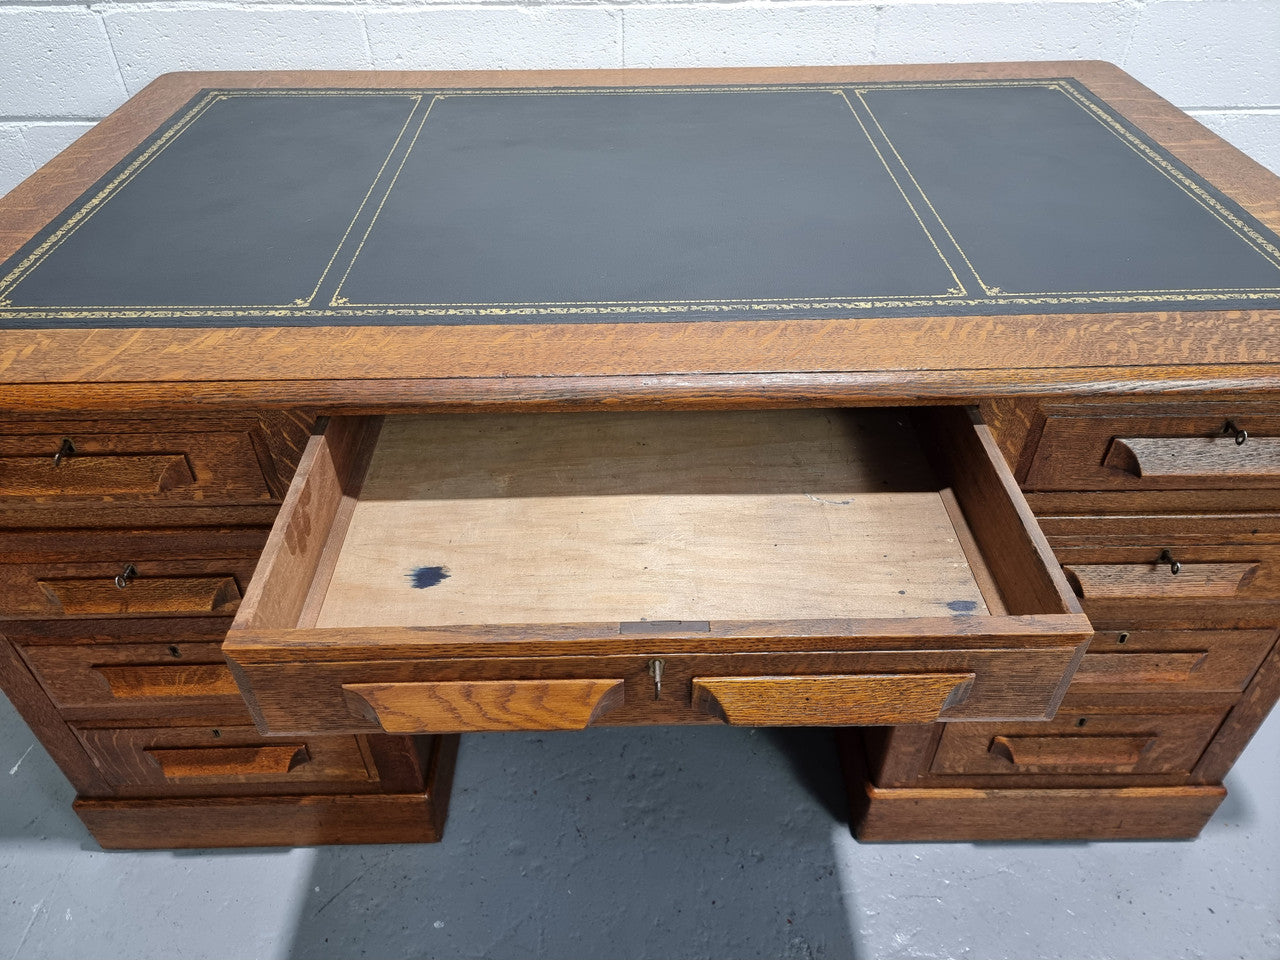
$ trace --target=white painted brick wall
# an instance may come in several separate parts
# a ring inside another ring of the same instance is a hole
[[[61,0],[0,0],[0,194],[6,191],[160,72],[185,69],[299,68],[419,69],[818,64],[1081,58],[1112,60],[1280,173],[1280,0],[464,0],[93,0],[77,5]]]
[[[622,10],[603,6],[570,6],[536,3],[514,6],[493,4],[471,5],[434,3],[409,7],[369,7],[364,12],[373,67],[383,69],[437,69],[530,69],[616,67],[622,65]]]

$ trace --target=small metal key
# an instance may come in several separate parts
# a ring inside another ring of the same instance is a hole
[[[664,661],[660,659],[649,660],[648,669],[649,674],[653,677],[655,692],[654,700],[660,699],[661,694],[662,676],[664,665]]]

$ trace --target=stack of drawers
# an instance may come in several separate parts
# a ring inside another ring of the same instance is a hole
[[[11,419],[0,427],[0,685],[78,789],[77,810],[101,844],[112,847],[163,847],[435,840],[439,837],[455,740],[435,737],[343,736],[271,739],[258,734],[219,647],[250,579],[310,429],[310,418],[278,414],[77,420]]]
[[[1194,837],[1224,796],[1221,780],[1280,694],[1280,419],[1280,406],[1249,399],[1194,402],[1023,404],[990,413],[1004,428],[1002,444],[1047,538],[1096,631],[1052,721],[957,723],[871,730],[856,739],[865,753],[865,782],[853,787],[856,829],[862,839],[914,839]]]

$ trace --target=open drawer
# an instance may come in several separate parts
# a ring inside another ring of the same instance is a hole
[[[922,410],[831,410],[476,414],[334,419],[310,442],[224,649],[261,729],[270,733],[387,731],[398,733],[580,728],[594,723],[881,724],[1051,716],[1092,632],[985,426],[965,407]]]

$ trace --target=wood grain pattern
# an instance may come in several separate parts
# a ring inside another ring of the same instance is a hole
[[[1227,522],[1231,516],[1241,514],[1251,518],[1275,520],[1270,511],[1275,501],[1275,492],[1263,489],[1217,489],[1207,490],[1149,491],[1025,492],[1024,496],[1042,525],[1069,517],[1078,522],[1102,517],[1091,533],[1102,537],[1106,532],[1102,525],[1115,517],[1144,516],[1153,518],[1175,516],[1182,522],[1205,524],[1211,518],[1216,522]],[[1252,528],[1228,528],[1231,533],[1248,533]],[[1210,531],[1201,528],[1198,533],[1205,534]]]
[[[1063,709],[1054,720],[1041,723],[984,724],[949,724],[945,729],[930,769],[936,775],[960,775],[1077,774],[1190,773],[1224,718],[1222,711],[1146,714],[1134,713],[1101,713]]]
[[[883,786],[869,774],[862,731],[837,731],[837,744],[848,790],[852,830],[861,842],[920,842],[1006,840],[1083,840],[1192,838],[1197,835],[1226,796],[1222,786],[1165,786],[1111,785],[1088,787],[950,786],[928,788]],[[931,728],[892,728],[910,732]]]
[[[148,456],[107,455],[103,456],[74,456],[55,465],[52,457],[0,457],[0,489],[7,495],[40,497],[45,496],[68,496],[73,497],[127,494],[159,494],[196,481],[190,466],[183,454],[163,454]]]
[[[117,796],[241,795],[299,793],[347,793],[379,791],[376,774],[370,771],[356,737],[318,737],[280,742],[265,741],[254,728],[228,723],[203,726],[136,727],[95,727],[73,724],[74,731]]]
[[[224,662],[212,662],[203,664],[113,665],[100,665],[91,668],[107,685],[113,698],[122,700],[143,699],[195,698],[200,699],[236,696],[239,691]]]
[[[920,674],[869,675],[696,677],[692,682],[693,706],[732,725],[749,726],[855,725],[931,723],[969,697],[975,674],[924,673]]]
[[[15,416],[0,427],[0,443],[8,453],[28,451],[68,433],[76,438],[77,453],[53,467],[51,455],[9,459],[21,467],[0,510],[5,549],[4,580],[9,603],[42,581],[72,590],[71,602],[45,616],[75,608],[90,619],[9,622],[3,651],[13,670],[0,661],[0,686],[13,698],[90,808],[106,796],[131,797],[85,818],[108,846],[159,847],[174,844],[286,843],[352,839],[425,842],[439,838],[457,741],[392,737],[308,739],[288,745],[258,739],[219,647],[231,617],[187,616],[208,606],[229,613],[250,576],[281,497],[313,418],[303,414],[195,417],[189,413],[159,420],[141,416],[61,421]],[[389,794],[387,802],[363,808],[348,796],[343,809],[385,813],[395,821],[379,825],[351,825],[344,816],[308,818],[308,797],[356,792]],[[139,575],[121,590],[113,583],[125,557],[138,561]],[[158,466],[180,464],[193,484],[168,483]],[[181,617],[124,619],[150,604]],[[292,809],[262,794],[295,795]],[[228,806],[209,796],[246,795]],[[200,576],[219,569],[234,571],[232,578]],[[206,581],[212,591],[191,590]]]
[[[938,723],[926,725],[881,726],[860,728],[855,731],[845,730],[836,732],[837,742],[841,747],[842,756],[856,754],[860,774],[869,783],[881,786],[911,786],[921,775],[925,774],[946,726]]]
[[[1280,698],[1280,641],[1267,656],[1240,698],[1233,706],[1214,740],[1205,751],[1193,771],[1195,782],[1220,782]]]
[[[0,562],[7,566],[31,565],[31,575],[40,576],[39,569],[56,579],[66,577],[93,576],[121,573],[126,562],[134,562],[143,576],[143,565],[154,574],[178,573],[196,570],[189,565],[197,559],[222,560],[225,569],[250,572],[269,534],[269,524],[194,527],[161,525],[168,519],[185,519],[185,515],[175,516],[173,510],[153,513],[154,526],[89,526],[4,529],[4,549]],[[81,524],[94,523],[98,511],[80,508],[79,517]]]
[[[1210,478],[1229,484],[1237,478],[1248,479],[1272,478],[1280,485],[1280,438],[1251,438],[1241,445],[1230,437],[1155,438],[1149,437],[1117,437],[1112,443],[1104,460],[1104,467],[1124,470],[1139,478],[1169,481],[1186,481],[1191,479]]]
[[[122,556],[118,562],[43,564],[0,564],[0,617],[15,619],[45,619],[53,617],[170,616],[204,616],[233,613],[240,599],[240,583],[249,583],[255,566],[253,559],[173,560],[136,560],[137,577],[120,589],[114,579],[123,572],[130,558]]]
[[[946,615],[960,609],[980,617],[988,611],[913,433],[900,415],[864,411],[784,411],[387,419],[375,451],[317,621],[317,627],[771,619]]]
[[[109,794],[110,789],[83,746],[10,642],[0,635],[0,687],[31,730],[39,736],[41,743],[81,795],[98,796]]]
[[[1247,581],[1258,575],[1259,565],[1246,563],[1184,563],[1177,574],[1172,573],[1166,564],[1073,564],[1063,568],[1080,597],[1091,600],[1099,599],[1229,597],[1239,595]]]
[[[271,455],[261,456],[258,447],[268,448],[264,432],[258,418],[240,415],[221,417],[196,416],[186,415],[158,421],[134,417],[59,419],[7,419],[0,428],[0,502],[28,504],[104,503],[134,500],[151,504],[247,504],[277,501],[283,491]],[[54,459],[69,444],[58,462]]]
[[[1097,631],[1072,682],[1076,687],[1085,686],[1098,690],[1129,690],[1146,693],[1172,693],[1177,690],[1242,692],[1273,645],[1277,634],[1274,628],[1258,630],[1189,630],[1148,628],[1143,620],[1136,626],[1126,622],[1096,622]]]
[[[255,778],[277,779],[288,775],[301,765],[309,762],[310,757],[305,744],[263,744],[243,747],[163,748],[147,748],[143,752],[159,766],[165,779],[172,782],[208,779],[224,781],[230,777],[243,782]]]
[[[1197,837],[1227,794],[1222,786],[1131,787],[1108,788],[992,789],[953,788],[939,789],[883,788],[867,785],[857,788],[865,799],[856,798],[853,830],[859,842],[967,842],[998,841],[1188,839]]]
[[[98,577],[42,578],[36,583],[52,604],[55,613],[70,616],[111,616],[159,614],[216,615],[232,613],[242,597],[235,576],[189,577],[150,576],[120,585],[116,580]]]
[[[366,458],[381,425],[375,421],[352,418],[332,423],[324,436],[313,437],[308,444],[280,512],[281,519],[274,526],[259,561],[263,574],[252,581],[235,623],[235,629],[269,626],[296,626],[328,539],[333,520],[345,497],[353,498],[358,491]]]
[[[457,736],[421,738],[421,749],[412,752],[421,758],[403,778],[388,769],[383,780],[400,788],[384,794],[155,798],[133,799],[77,799],[74,809],[104,849],[146,849],[309,845],[363,843],[426,843],[441,840],[458,746]],[[370,740],[400,741],[405,738],[384,737]]]
[[[1038,517],[1040,526],[1055,548],[1086,548],[1125,547],[1140,543],[1159,544],[1161,549],[1188,546],[1196,547],[1213,543],[1245,546],[1280,543],[1280,513],[1243,510],[1234,511],[1227,497],[1228,502],[1208,503],[1213,509],[1231,512],[1186,512],[1176,509],[1159,512],[1163,504],[1146,502],[1134,504],[1138,511],[1130,514],[1101,512],[1094,515],[1082,512],[1093,510],[1092,504],[1083,504],[1081,515],[1068,516],[1045,514]],[[1212,496],[1211,491],[1197,491],[1194,495],[1202,498]],[[1268,492],[1268,496],[1275,499],[1275,492]],[[1263,504],[1264,510],[1273,504]]]
[[[382,728],[352,709],[343,690],[345,683],[406,684],[453,682],[622,678],[626,687],[625,701],[599,717],[599,725],[676,724],[706,723],[716,721],[693,703],[693,680],[706,677],[846,675],[924,673],[975,674],[969,697],[949,708],[948,719],[1016,718],[1034,720],[1051,716],[1061,698],[1064,681],[1077,662],[1078,652],[1074,647],[982,649],[951,648],[880,650],[865,642],[862,650],[831,650],[840,639],[828,637],[807,653],[780,643],[778,652],[764,652],[756,644],[687,642],[682,653],[673,652],[671,641],[643,641],[628,656],[604,647],[590,654],[579,651],[539,656],[498,649],[484,656],[467,649],[403,660],[370,657],[364,661],[280,663],[236,668],[254,694],[255,720],[273,735],[297,735],[309,732],[376,732]],[[653,659],[664,660],[662,690],[657,692],[649,666]]]
[[[1070,370],[1102,389],[1135,392],[1145,388],[1127,367],[1148,367],[1162,381],[1184,366],[1188,382],[1205,383],[1204,364],[1223,364],[1217,381],[1241,388],[1253,378],[1275,385],[1280,318],[1268,311],[1235,313],[1119,313],[1095,315],[811,322],[591,325],[549,331],[517,326],[442,329],[332,328],[318,330],[64,331],[0,332],[0,380],[11,385],[41,384],[39,391],[3,390],[0,404],[54,402],[52,384],[101,383],[113,406],[167,401],[163,385],[215,380],[220,386],[200,391],[205,402],[236,405],[292,394],[277,405],[303,405],[301,369],[332,401],[351,396],[361,382],[376,380],[382,409],[398,402],[431,402],[457,388],[455,377],[486,379],[479,392],[506,389],[500,377],[653,376],[680,389],[671,379],[716,371],[756,376],[747,393],[759,399],[768,385],[761,372],[838,373],[846,397],[972,395],[975,371],[997,371],[990,395],[1037,389],[1037,371]],[[1275,177],[1112,65],[1086,62],[706,70],[417,73],[221,73],[171,75],[159,79],[0,202],[0,257],[10,254],[201,88],[210,84],[237,87],[362,85],[389,89],[408,86],[592,85],[822,82],[1071,76],[1274,229],[1280,224]],[[593,385],[577,382],[580,395]]]
[[[1195,674],[1202,669],[1209,657],[1209,650],[1147,654],[1133,653],[1088,654],[1074,678],[1073,683],[1115,684],[1120,685],[1143,684],[1186,684],[1191,682]]]
[[[19,653],[63,718],[71,721],[162,720],[239,717],[242,724],[250,720],[219,648],[230,618],[169,620],[156,618],[136,620],[73,620],[11,623],[6,629]]]
[[[1130,771],[1136,766],[1144,754],[1155,742],[1155,736],[1064,736],[1048,737],[999,735],[992,739],[989,752],[1024,770],[1034,770],[1047,767],[1058,769],[1085,768],[1091,770],[1102,768]]]
[[[624,682],[619,679],[563,679],[539,680],[344,684],[342,690],[352,709],[391,733],[451,733],[511,730],[576,730],[586,728],[624,701]]]
[[[1119,577],[1129,595],[1081,600],[1087,614],[1099,622],[1127,621],[1132,624],[1142,621],[1161,621],[1165,626],[1274,628],[1280,615],[1280,544],[1268,542],[1218,544],[1204,540],[1172,546],[1171,555],[1182,564],[1183,573],[1172,575],[1168,563],[1156,563],[1164,548],[1158,541],[1131,541],[1123,545],[1083,543],[1072,538],[1061,544],[1054,538],[1055,553],[1066,568],[1119,567],[1127,571]],[[1213,575],[1208,586],[1179,587],[1176,583],[1189,569],[1205,565]],[[1225,584],[1235,582],[1235,589],[1224,596]],[[1196,591],[1219,591],[1214,595],[1196,595]],[[1219,566],[1227,569],[1222,573],[1214,573]],[[1143,593],[1144,582],[1152,588]],[[1245,576],[1240,568],[1249,568]]]
[[[134,411],[134,425],[153,432],[152,418],[245,419],[233,460],[247,486],[201,489],[202,467],[192,459],[196,482],[126,502],[22,495],[0,504],[0,526],[32,576],[80,577],[85,563],[123,560],[84,527],[116,528],[116,548],[144,544],[156,526],[262,526],[293,470],[314,409],[327,413],[782,407],[984,402],[1005,455],[1030,489],[1060,559],[1069,565],[1143,565],[1172,545],[1186,564],[1259,564],[1238,597],[1087,599],[1100,631],[1064,705],[1097,729],[1091,703],[1132,717],[1227,716],[1190,773],[1181,761],[1168,773],[927,775],[914,790],[857,786],[853,793],[863,838],[940,839],[1191,836],[1212,813],[1224,794],[1217,784],[1280,694],[1280,653],[1264,651],[1280,617],[1273,475],[1164,464],[1139,476],[1102,464],[1112,438],[1207,438],[1235,416],[1254,440],[1269,440],[1280,417],[1280,314],[1270,311],[988,317],[537,327],[257,329],[0,332],[0,433],[60,441],[64,423],[97,420],[101,434]],[[1072,652],[1047,638],[1048,620],[1037,615],[978,625],[936,617],[904,629],[836,617],[805,628],[718,623],[703,637],[611,638],[578,624],[556,642],[525,627],[394,632],[376,640],[352,630],[280,650],[272,633],[314,616],[316,582],[326,583],[325,547],[353,500],[339,482],[334,513],[302,511],[294,547],[310,537],[319,551],[269,548],[274,575],[288,582],[275,609],[250,596],[242,606],[258,623],[234,644],[247,669],[292,671],[303,658],[315,658],[319,676],[282,684],[295,697],[313,697],[318,714],[351,712],[342,697],[343,658],[359,651],[361,681],[566,679],[608,665],[621,671],[629,698],[602,722],[667,722],[691,714],[694,677],[938,669],[974,672],[973,692],[961,707],[1057,702],[1045,691],[1051,667],[1068,670]],[[1040,63],[768,70],[414,74],[295,73],[164,76],[0,202],[0,257],[13,252],[202,87],[332,85],[400,86],[792,82],[1072,76],[1273,229],[1280,229],[1280,181],[1116,68],[1103,64]],[[362,762],[396,779],[395,795],[167,800],[156,796],[81,804],[81,813],[108,844],[129,846],[438,838],[444,799],[403,788],[418,765],[411,740],[389,736],[361,742]],[[83,791],[108,790],[31,671],[35,648],[102,643],[114,629],[91,619],[42,626],[33,620],[6,625],[28,660],[0,658],[0,681]],[[929,766],[941,729],[891,727],[878,769],[903,781]],[[145,724],[222,708],[194,697],[186,709],[158,696],[149,707],[82,702],[77,719]],[[150,617],[115,622],[143,648],[165,645]],[[655,653],[668,659],[662,700],[656,701],[644,666]],[[1000,514],[972,496],[960,509],[976,529]],[[1129,632],[1133,658],[1097,646],[1111,629]],[[1026,574],[992,568],[1002,593]],[[726,643],[734,645],[735,669],[715,672]],[[105,666],[155,666],[123,655]],[[0,447],[0,457],[36,456],[23,448]],[[1022,535],[1004,533],[993,538],[1007,549]],[[189,511],[186,522],[160,519],[172,510]],[[173,444],[140,455],[187,453]],[[276,692],[263,705],[276,711],[286,694]],[[1105,736],[1142,737],[1132,725]],[[989,740],[974,748],[992,761]],[[58,552],[77,542],[79,557]]]
[[[850,369],[848,362],[830,370],[723,373],[489,376],[418,379],[412,378],[301,380],[284,377],[250,384],[232,381],[7,384],[0,380],[0,408],[55,413],[133,409],[178,413],[197,403],[207,410],[239,411],[246,406],[321,409],[336,416],[423,412],[455,412],[460,409],[572,411],[586,408],[631,409],[698,409],[860,406],[926,403],[959,404],[996,396],[1077,398],[1089,394],[1140,399],[1168,395],[1280,390],[1280,373],[1272,363],[1199,362],[1175,367],[1113,362],[1100,355],[1088,366],[1035,369],[967,366],[962,370],[896,370]],[[857,343],[851,349],[866,352],[877,348],[871,343]],[[898,337],[898,330],[876,331],[880,339]],[[1087,337],[1097,332],[1068,330],[1065,335]],[[168,330],[150,332],[155,339],[168,339]],[[1038,330],[1032,325],[1023,334],[1032,341]],[[332,327],[333,339],[341,340],[344,331]],[[805,350],[799,336],[793,350]],[[1200,329],[1192,337],[1208,335]]]
[[[938,408],[921,417],[931,426],[928,442],[937,472],[951,487],[1001,592],[1006,610],[1015,615],[1049,611],[1077,614],[1081,609],[1054,561],[1052,550],[1023,499],[1014,478],[990,432],[975,409]]]
[[[103,849],[190,849],[283,846],[293,847],[338,844],[436,843],[442,838],[444,816],[433,790],[420,794],[251,797],[212,797],[153,799],[78,799],[75,810]]]
[[[1032,400],[1013,398],[996,398],[981,402],[980,409],[983,421],[991,430],[1016,480],[1025,477],[1036,448],[1044,422],[1041,405]]]
[[[1033,462],[1024,482],[1028,490],[1133,490],[1274,488],[1278,481],[1275,473],[1276,435],[1280,433],[1280,412],[1272,399],[1268,402],[1204,402],[1192,404],[1170,402],[1121,408],[1083,404],[1045,407],[1046,420]],[[1240,446],[1225,430],[1228,422],[1249,432],[1250,439]]]
[[[858,611],[863,579],[893,574],[899,546],[921,520],[894,511],[889,519],[848,509],[863,500],[878,510],[888,487],[938,489],[920,458],[911,427],[899,414],[808,413],[664,414],[551,417],[391,418],[384,425],[367,474],[337,483],[318,437],[298,470],[295,492],[326,482],[333,494],[309,498],[291,491],[272,537],[277,544],[291,528],[320,532],[303,561],[268,550],[249,596],[278,576],[287,601],[274,601],[263,587],[259,610],[275,603],[271,625],[243,608],[224,647],[257,720],[269,731],[463,729],[413,715],[394,727],[376,710],[351,712],[350,685],[552,681],[623,676],[634,693],[602,722],[705,722],[706,712],[692,707],[694,676],[763,675],[752,655],[775,652],[788,658],[779,675],[837,672],[861,650],[934,646],[939,651],[993,646],[1054,647],[1055,674],[1027,654],[1001,658],[1006,677],[985,671],[973,701],[948,705],[965,716],[1043,716],[1054,708],[1080,653],[1085,621],[1041,538],[1009,525],[1034,524],[990,436],[983,440],[966,412],[934,417],[925,436],[963,464],[948,468],[962,513],[950,514],[935,491],[940,522],[933,532],[964,572],[969,596],[956,600],[949,579],[938,573],[897,584],[860,618],[817,616],[809,605],[827,588],[841,611]],[[822,550],[803,572],[770,568],[745,578],[733,572],[735,562],[759,570],[761,546],[797,539],[795,519],[757,536],[749,502],[724,510],[720,497],[770,498],[778,491],[822,521],[815,530],[799,524],[806,548]],[[479,601],[467,612],[444,615],[429,602],[465,570],[447,549],[478,541]],[[984,523],[984,549],[999,552],[1000,602],[993,616],[965,559],[958,529]],[[645,496],[649,513],[666,519],[670,501],[716,507],[700,525],[686,520],[640,537],[625,533]],[[694,583],[697,606],[619,608],[615,596],[642,597],[646,566],[666,574],[654,594],[668,603]],[[519,594],[524,566],[548,566],[559,549],[577,562],[568,572]],[[911,593],[946,588],[945,617],[910,615]],[[723,650],[720,669],[692,674],[681,658]],[[548,533],[529,520],[529,510],[550,499],[560,511]],[[667,695],[654,696],[647,664],[668,657]],[[921,659],[890,656],[881,672],[922,671]],[[357,483],[361,494],[348,522],[338,491]],[[620,566],[616,555],[634,545],[659,552]],[[825,700],[831,722],[849,722],[851,706]],[[621,532],[589,526],[592,509],[602,509]],[[358,447],[350,430],[334,445],[344,458]],[[707,587],[728,570],[732,589],[717,594]],[[502,728],[513,721],[481,714],[474,722]],[[758,595],[782,600],[772,608],[748,606]],[[413,517],[424,501],[439,509],[426,519]],[[365,524],[360,511],[367,505],[382,522]],[[859,522],[846,530],[837,518],[844,510]],[[322,596],[315,628],[308,624]],[[943,444],[937,433],[958,432]],[[1004,609],[1011,597],[1022,612]]]

